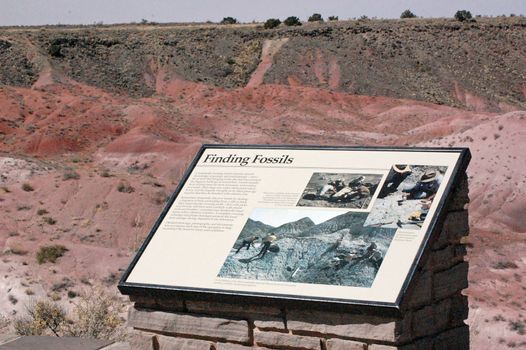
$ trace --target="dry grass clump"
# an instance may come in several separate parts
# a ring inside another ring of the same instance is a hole
[[[38,264],[43,264],[47,262],[55,263],[57,259],[63,256],[66,251],[69,251],[65,246],[61,245],[53,245],[49,246],[42,246],[37,253],[36,257]]]
[[[41,335],[68,336],[87,338],[104,339],[117,339],[121,338],[119,327],[123,322],[118,315],[119,310],[114,300],[102,292],[92,291],[80,297],[78,302],[72,311],[70,317],[60,305],[50,300],[40,300],[30,305],[26,309],[26,315],[15,320],[14,323],[14,328],[17,334],[26,336],[33,335]]]

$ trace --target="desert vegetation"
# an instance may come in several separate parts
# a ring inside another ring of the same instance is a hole
[[[410,18],[416,18],[416,16],[411,10],[407,9],[405,11],[404,10],[400,16],[401,19]]]
[[[66,168],[63,174],[63,180],[69,180],[73,179],[76,180],[80,179],[80,176],[74,169],[70,168]]]
[[[317,13],[313,13],[308,19],[309,22],[323,22],[323,18],[321,14]]]
[[[454,18],[457,20],[463,22],[472,20],[472,15],[470,11],[466,10],[459,10],[455,13]]]
[[[287,26],[301,26],[301,22],[298,17],[294,16],[290,16],[286,18],[283,23]]]
[[[49,246],[44,246],[40,247],[36,255],[37,262],[40,264],[48,263],[46,262],[55,263],[58,258],[62,257],[68,250],[65,246],[61,245],[51,245]]]
[[[237,24],[238,22],[239,21],[235,18],[231,17],[225,17],[221,20],[220,24]]]
[[[99,291],[90,291],[79,298],[69,316],[64,308],[53,300],[47,299],[38,300],[26,306],[26,315],[16,318],[12,324],[17,334],[22,335],[39,335],[71,336],[100,339],[116,339],[121,337],[118,327],[122,324],[122,320],[118,315],[119,310],[115,301],[107,295]]]
[[[23,183],[21,189],[22,187],[22,190],[26,192],[30,192],[34,191],[34,189],[32,185],[28,183]]]
[[[266,21],[265,20],[264,27],[266,29],[270,29],[278,27],[281,23],[281,22],[279,19],[275,18],[271,18]]]

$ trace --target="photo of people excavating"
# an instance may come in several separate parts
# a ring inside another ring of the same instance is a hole
[[[257,208],[250,216],[230,251],[217,277],[226,278],[319,284],[364,287],[371,286],[397,229],[374,227],[363,227],[367,214],[347,211],[276,209]]]
[[[411,229],[420,229],[424,222],[438,190],[442,182],[443,176],[448,167],[442,166],[430,166],[399,164],[391,168],[365,223],[366,226]]]
[[[313,173],[313,174],[304,191],[297,205],[298,206],[325,207],[363,209],[367,209],[382,177],[380,174],[362,174],[328,173]]]

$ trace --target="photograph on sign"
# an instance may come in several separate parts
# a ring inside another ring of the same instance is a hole
[[[436,217],[461,157],[461,151],[377,149],[279,147],[265,146],[229,146],[213,145],[202,148],[180,186],[127,271],[120,286],[125,291],[151,287],[156,291],[187,291],[231,295],[263,296],[286,300],[295,298],[350,303],[356,302],[395,305],[432,229],[432,219]]]
[[[313,173],[297,205],[300,206],[325,207],[366,209],[371,201],[372,197],[376,190],[382,177],[380,174],[359,174],[337,173]]]
[[[429,212],[431,205],[442,182],[447,167],[441,166],[403,165],[393,165],[388,174],[385,182],[381,189],[373,207],[365,223],[366,226],[387,227],[395,228],[414,229],[419,230],[424,222]]]
[[[370,287],[381,265],[396,230],[387,228],[364,227],[364,222],[367,217],[367,213],[344,211],[345,212],[256,208],[246,223],[222,266],[218,277],[289,282],[366,287]],[[281,217],[279,226],[268,224],[274,217]]]

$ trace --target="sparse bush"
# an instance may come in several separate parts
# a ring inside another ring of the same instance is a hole
[[[115,285],[119,280],[119,274],[114,272],[110,272],[107,277],[105,277],[102,281],[108,286]]]
[[[8,327],[10,323],[10,321],[6,316],[1,313],[0,314],[0,331],[4,328]]]
[[[61,51],[61,44],[57,42],[52,42],[48,49],[48,54],[53,57],[57,58],[61,58],[65,56],[63,54]]]
[[[129,184],[124,182],[120,182],[118,185],[117,189],[119,192],[126,193],[130,193],[134,192],[134,188]]]
[[[43,219],[45,223],[50,224],[48,225],[52,225],[56,224],[57,221],[54,218],[50,217],[44,217]]]
[[[330,21],[337,21],[339,20],[338,16],[329,16],[328,19]]]
[[[61,329],[66,325],[66,312],[58,305],[49,301],[41,300],[27,307],[27,316],[14,321],[14,327],[17,334],[26,336],[31,335],[43,335],[50,332],[56,336],[61,336]]]
[[[298,17],[293,16],[289,16],[291,17],[286,18],[283,23],[287,26],[298,26],[302,25]]]
[[[48,262],[55,263],[57,259],[63,256],[68,250],[65,246],[61,245],[52,245],[50,246],[42,246],[37,253],[36,258],[38,263],[41,264]]]
[[[8,298],[9,302],[14,305],[18,303],[18,300],[14,295],[10,294],[9,293]]]
[[[455,13],[454,18],[457,20],[463,22],[463,21],[467,21],[472,19],[472,15],[470,11],[464,10],[459,10]]]
[[[520,335],[522,335],[526,334],[526,331],[525,327],[526,325],[525,321],[522,321],[519,320],[515,321],[509,321],[509,323],[508,323],[511,330],[515,331]]]
[[[25,291],[25,294],[29,296],[33,295],[35,294],[33,290],[29,288],[28,287]]]
[[[269,18],[264,24],[264,28],[266,29],[270,29],[278,27],[281,23],[282,22],[278,19],[274,18]]]
[[[24,183],[22,186],[22,190],[28,192],[34,191],[34,188],[28,183]]]
[[[494,269],[517,269],[518,267],[514,262],[510,261],[500,261],[496,263],[493,266]]]
[[[76,298],[78,295],[78,293],[74,291],[70,290],[67,293],[68,298],[73,299],[71,298]]]
[[[37,215],[41,216],[49,213],[48,212],[46,209],[40,208],[42,209],[38,209],[37,214]]]
[[[220,24],[234,24],[238,23],[237,19],[236,19],[232,17],[225,17],[221,20]]]
[[[309,22],[323,22],[323,18],[321,14],[317,13],[313,13],[308,19]]]
[[[70,168],[66,168],[66,169],[63,175],[63,181],[73,179],[77,180],[80,179],[80,175],[74,170]]]
[[[401,19],[410,18],[415,18],[417,17],[411,10],[407,9],[405,11],[404,10],[400,16]]]
[[[74,284],[69,278],[65,277],[60,281],[55,283],[54,283],[51,289],[54,292],[60,292],[74,286]]]
[[[100,176],[103,177],[109,177],[111,176],[109,170],[107,169],[102,169],[100,173]]]
[[[115,306],[115,302],[108,296],[100,292],[96,292],[82,296],[74,311],[75,316],[67,332],[69,336],[102,339],[115,339],[118,337],[117,330],[121,322],[117,312],[119,311]]]

